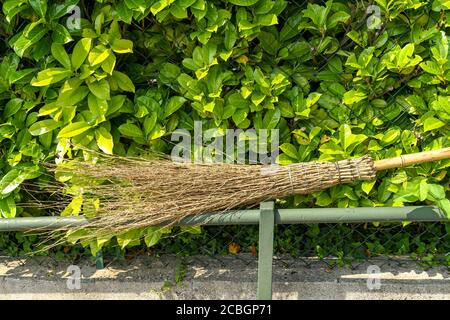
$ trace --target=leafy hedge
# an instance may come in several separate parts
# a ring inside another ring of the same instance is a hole
[[[40,166],[43,161],[61,162],[63,158],[89,157],[80,146],[110,154],[135,155],[149,150],[171,152],[170,134],[177,128],[192,130],[194,121],[202,121],[204,128],[279,129],[281,141],[279,163],[284,164],[302,161],[335,160],[371,153],[376,159],[449,146],[450,94],[447,88],[450,72],[447,17],[450,13],[450,3],[445,0],[424,1],[416,0],[335,1],[235,0],[102,0],[95,1],[17,0],[0,0],[3,12],[0,16],[0,103],[1,112],[0,137],[1,148],[0,211],[3,218],[47,214],[38,210],[24,209],[15,204],[34,200],[24,182],[51,179]],[[285,205],[302,207],[319,206],[346,207],[369,206],[398,206],[408,203],[438,204],[449,214],[447,167],[450,160],[382,173],[373,181],[341,186],[307,196],[293,197]],[[138,244],[137,236],[144,236],[147,245],[155,245],[164,231],[150,229],[116,236],[122,247]],[[82,209],[82,200],[75,198],[62,214],[79,214]],[[371,3],[379,8],[381,23],[372,12],[366,10]],[[93,253],[106,243],[102,240],[90,244]]]

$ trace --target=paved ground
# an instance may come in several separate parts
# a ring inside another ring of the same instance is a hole
[[[84,260],[71,267],[69,262],[57,262],[50,258],[33,258],[18,259],[0,256],[0,299],[241,299],[254,299],[256,290],[257,259],[249,255],[241,255],[216,258],[204,257],[189,257],[184,262],[173,256],[164,256],[159,258],[142,256],[132,261],[112,261],[102,270],[96,270],[91,260]],[[448,268],[423,268],[414,263],[404,259],[374,259],[368,262],[355,265],[351,268],[328,268],[326,263],[312,259],[304,259],[276,258],[274,264],[274,299],[450,299],[450,274]],[[79,269],[80,278],[76,278]]]

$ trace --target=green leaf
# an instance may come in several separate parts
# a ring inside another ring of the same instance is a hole
[[[76,136],[88,130],[92,127],[88,123],[84,121],[79,121],[81,122],[75,122],[68,125],[62,129],[61,130],[58,135],[58,138],[68,138]]]
[[[184,97],[179,96],[175,96],[170,98],[164,109],[164,117],[166,118],[172,114],[176,111],[187,101]]]
[[[130,123],[125,123],[127,124],[123,124],[118,128],[120,132],[120,133],[126,137],[133,138],[142,138],[144,137],[142,132],[140,128],[134,124]]]
[[[181,72],[179,67],[177,65],[169,63],[167,63],[162,66],[160,73],[160,78],[163,83],[168,83],[176,81],[177,77],[179,76]]]
[[[33,9],[40,17],[44,18],[47,11],[47,0],[29,0],[29,3]]]
[[[52,38],[54,43],[65,44],[70,42],[73,41],[73,40],[69,32],[64,26],[60,24],[56,24],[53,28]]]
[[[251,6],[256,4],[260,0],[228,0],[229,3],[239,6]]]
[[[438,119],[433,117],[428,117],[424,122],[424,132],[431,131],[442,127],[446,124],[445,123]]]
[[[116,8],[119,18],[123,21],[128,24],[131,24],[133,16],[133,11],[128,8],[125,3],[121,1],[116,4]]]
[[[445,191],[444,187],[440,185],[436,184],[428,184],[428,190],[427,199],[432,201],[436,201],[441,200],[446,198]]]
[[[80,40],[79,40],[75,46],[73,50],[71,58],[72,66],[75,70],[79,69],[81,65],[82,65],[89,53],[91,49],[92,43],[92,39],[88,38],[84,38]]]
[[[148,138],[150,140],[154,140],[159,138],[163,136],[166,132],[165,128],[163,127],[158,123],[157,123],[154,128],[150,134]]]
[[[144,130],[145,136],[148,136],[152,131],[155,127],[157,120],[157,114],[156,112],[152,112],[151,115],[146,117],[144,121]]]
[[[50,68],[42,71],[38,73],[37,77],[35,78],[31,81],[31,85],[38,87],[48,86],[49,85],[60,81],[68,77],[73,73],[71,72],[73,71],[62,68]]]
[[[225,31],[224,45],[226,49],[227,50],[231,50],[234,46],[238,38],[238,34],[236,29],[234,25],[231,23],[227,23]]]
[[[63,45],[56,43],[52,43],[51,50],[51,52],[54,58],[66,69],[70,70],[71,68],[71,63],[70,59],[63,46]]]
[[[383,203],[387,201],[390,197],[392,194],[392,193],[389,189],[390,184],[388,180],[386,179],[387,180],[383,180],[381,184],[380,184],[378,188],[378,192],[377,196],[378,200],[379,201]]]
[[[107,154],[113,154],[113,139],[112,135],[108,132],[106,128],[102,127],[100,127],[95,130],[95,136],[97,143],[98,147],[104,152]]]
[[[16,189],[25,179],[24,175],[22,175],[21,170],[17,169],[12,169],[5,175],[4,175],[0,181],[0,195],[4,196],[10,193]]]
[[[402,134],[401,135],[401,139],[402,145],[406,152],[411,153],[412,151],[412,147],[416,145],[417,143],[417,139],[414,133],[410,130],[403,130]]]
[[[40,176],[42,173],[43,172],[39,166],[34,164],[33,164],[28,163],[21,166],[22,172],[22,174],[25,180],[34,179]]]
[[[148,248],[158,243],[159,239],[160,240],[163,233],[161,231],[162,228],[160,227],[149,227],[146,232],[144,239],[145,242]]]
[[[113,71],[112,75],[114,80],[118,83],[117,84],[121,90],[129,92],[135,92],[135,88],[133,83],[129,77],[125,74],[121,72],[117,71]]]
[[[3,4],[3,11],[6,16],[6,20],[9,24],[13,18],[22,11],[29,8],[27,4],[27,0],[5,0]]]
[[[429,187],[427,182],[426,179],[422,179],[420,182],[419,187],[419,199],[420,201],[424,201],[427,199],[429,190]]]
[[[269,26],[273,25],[278,24],[278,22],[277,15],[273,14],[265,14],[267,15],[258,16],[257,23],[262,26]]]
[[[285,165],[292,164],[297,162],[297,159],[292,158],[288,156],[289,155],[282,153],[284,154],[280,154],[277,158],[276,163],[281,165]]]
[[[448,219],[449,217],[450,219],[450,200],[446,199],[442,199],[437,201],[437,206],[444,212]]]
[[[85,98],[90,91],[87,86],[81,85],[81,81],[77,78],[73,78],[66,81],[61,88],[58,96],[56,100],[56,106],[69,106],[76,105]]]
[[[257,84],[258,83],[261,87],[268,88],[270,87],[270,85],[262,71],[258,68],[257,67],[254,71],[254,78]]]
[[[279,50],[280,48],[280,44],[277,39],[272,33],[266,32],[263,31],[258,34],[258,38],[260,41],[261,48],[265,51],[271,55],[275,56]],[[304,46],[308,46],[307,44]]]
[[[450,8],[450,0],[434,0],[432,4],[432,10],[438,12],[442,10],[449,10]]]
[[[421,63],[420,66],[425,72],[435,75],[441,75],[443,72],[440,67],[436,62],[432,61],[428,61]]]
[[[321,191],[316,197],[316,205],[321,206],[329,206],[333,201],[331,197],[329,195],[327,191]]]
[[[323,30],[325,26],[326,21],[329,11],[330,11],[332,2],[328,0],[326,7],[325,6],[321,6],[317,4],[313,4],[309,3],[307,7],[307,9],[303,10],[303,14],[305,18],[306,17],[310,18],[313,23],[316,27],[318,27]]]
[[[88,230],[86,229],[75,229],[73,232],[73,228],[72,230],[69,230],[66,235],[67,241],[68,243],[73,244],[77,243],[79,241],[89,234]]]
[[[268,110],[264,116],[263,121],[263,128],[268,129],[274,129],[277,125],[280,120],[281,116],[281,113],[279,109],[277,108],[278,109],[274,109]]]
[[[113,114],[121,109],[124,104],[126,100],[126,96],[124,95],[116,95],[112,97],[109,103],[108,110],[105,116],[109,116],[109,115]]]
[[[16,205],[13,194],[5,198],[1,199],[0,200],[0,215],[4,217],[5,218],[14,218],[16,215],[17,210],[16,209]]]
[[[296,159],[298,158],[298,152],[296,148],[292,144],[288,143],[283,143],[280,147],[281,151],[285,154],[291,158]]]
[[[129,9],[133,9],[138,10],[142,13],[144,13],[146,9],[146,2],[143,0],[124,0],[124,1],[126,5]]]
[[[17,83],[21,83],[21,85],[24,81],[28,83],[30,81],[26,81],[27,77],[28,77],[38,69],[35,68],[29,68],[25,69],[17,71],[14,72],[10,75],[9,80],[11,84]]]
[[[123,249],[127,246],[131,246],[138,245],[140,244],[141,232],[143,232],[139,229],[133,229],[117,236],[117,241],[120,247]]]
[[[404,171],[400,171],[399,173],[394,176],[390,179],[390,182],[394,184],[400,184],[406,182],[407,182],[408,178],[406,172]]]
[[[235,124],[238,125],[246,120],[248,115],[248,111],[245,109],[238,109],[232,116],[232,118]]]
[[[74,197],[73,198],[71,201],[64,209],[61,213],[60,215],[63,216],[78,216],[81,211],[83,202],[83,195],[79,195]]]
[[[125,39],[115,39],[112,44],[111,47],[111,48],[114,52],[122,54],[125,53],[129,53],[133,52],[133,42],[129,40]]]
[[[344,150],[348,152],[351,152],[352,148],[350,147],[353,147],[361,143],[367,139],[367,136],[366,136],[362,134],[356,134],[358,135],[353,134],[349,125],[345,124],[340,127],[339,134],[341,144]]]
[[[3,124],[0,124],[0,141],[2,141],[4,139],[11,139],[14,135],[16,132],[16,131],[15,127],[7,123]]]
[[[381,140],[383,146],[386,146],[392,144],[397,141],[400,136],[401,132],[400,129],[396,128],[391,128],[384,134]]]
[[[88,57],[88,61],[91,67],[93,67],[100,64],[108,58],[111,53],[111,51],[103,46],[96,46],[89,52]]]
[[[151,9],[152,14],[155,15],[162,11],[164,9],[171,4],[175,0],[160,0],[158,1],[157,1],[152,5],[150,11]]]
[[[6,105],[3,114],[3,118],[7,119],[15,114],[21,109],[23,102],[23,100],[19,98],[15,98],[10,100],[6,103]]]
[[[360,101],[364,100],[367,96],[365,93],[356,91],[355,90],[351,90],[347,92],[346,92],[343,97],[343,103],[349,105],[351,105]]]
[[[376,182],[376,180],[372,180],[368,181],[364,181],[361,186],[362,190],[367,194],[371,193],[370,192],[373,188]]]
[[[211,102],[206,103],[208,104],[203,105],[203,112],[214,112],[214,107],[217,105],[213,102],[215,101],[211,101]]]
[[[32,136],[39,136],[52,131],[57,128],[61,125],[60,123],[52,119],[46,119],[48,120],[44,120],[36,122],[34,124],[30,126],[29,130]]]
[[[102,62],[101,66],[102,70],[103,70],[109,74],[113,75],[111,74],[113,73],[116,63],[116,58],[114,54],[110,54],[108,58],[104,61]]]
[[[189,226],[181,226],[181,230],[188,233],[197,235],[202,233],[202,227],[200,225],[196,225],[192,226],[188,225]]]
[[[188,14],[187,9],[182,7],[177,4],[179,3],[175,3],[174,5],[170,7],[170,13],[176,18],[180,19],[184,19],[188,17]]]
[[[340,11],[335,13],[327,19],[327,28],[330,29],[331,29],[337,26],[338,23],[344,23],[352,17],[347,13],[343,11]]]
[[[98,99],[103,100],[110,100],[110,87],[108,82],[104,79],[101,79],[103,80],[92,82],[93,83],[88,83],[88,87],[92,94],[94,94]]]
[[[315,92],[311,92],[306,99],[306,107],[309,108],[316,104],[322,95],[321,93]]]
[[[108,108],[108,102],[105,100],[97,98],[95,95],[89,93],[88,98],[88,105],[89,109],[93,115],[97,118],[98,123],[106,120],[105,115],[107,114]]]
[[[47,34],[48,30],[47,25],[40,24],[35,26],[32,30],[28,32],[27,36],[24,35],[24,33],[21,33],[11,39],[10,44],[18,56],[21,57],[24,55],[25,51],[33,45],[37,43]]]

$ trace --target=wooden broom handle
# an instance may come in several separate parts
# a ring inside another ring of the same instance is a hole
[[[422,163],[441,160],[450,158],[450,147],[441,149],[417,153],[402,155],[398,157],[374,161],[376,171],[386,170],[388,169],[399,168]]]

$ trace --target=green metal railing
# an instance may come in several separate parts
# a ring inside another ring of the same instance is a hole
[[[376,222],[428,222],[449,221],[441,210],[436,207],[426,206],[391,207],[330,208],[275,209],[273,202],[263,202],[258,209],[229,211],[222,213],[210,213],[186,218],[179,221],[176,225],[254,225],[259,224],[259,242],[257,299],[272,299],[272,273],[274,230],[275,224],[299,224],[322,223],[353,223]],[[80,226],[87,225],[88,221],[82,217],[23,217],[10,219],[0,219],[0,231],[50,230],[70,226]],[[96,268],[103,268],[103,259],[100,251],[96,258]]]

